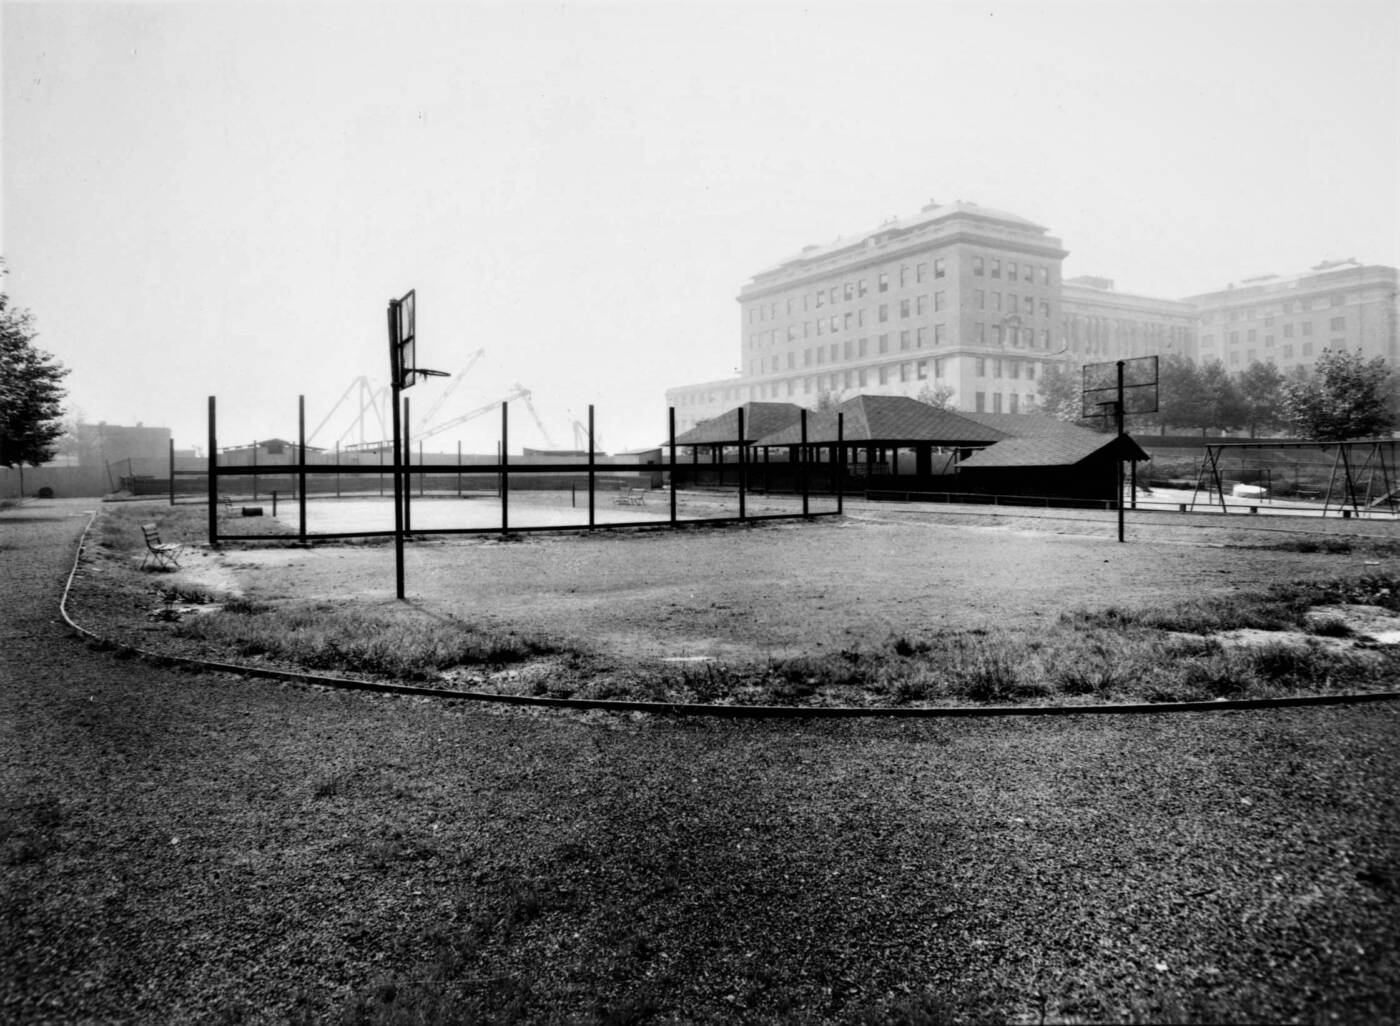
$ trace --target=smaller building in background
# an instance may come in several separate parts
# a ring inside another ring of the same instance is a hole
[[[1063,313],[1063,352],[1072,363],[1088,363],[1150,355],[1177,355],[1197,359],[1198,312],[1193,303],[1118,291],[1110,278],[1081,276],[1064,280],[1061,291],[1061,305]]]
[[[1381,357],[1393,366],[1400,363],[1400,351],[1397,347],[1397,287],[1400,283],[1400,271],[1393,267],[1364,265],[1353,259],[1320,263],[1306,272],[1284,276],[1268,275],[1248,279],[1218,291],[1187,298],[1197,310],[1200,324],[1199,360],[1219,360],[1230,371],[1240,371],[1254,361],[1274,363],[1282,372],[1311,367],[1324,349],[1353,351],[1367,359]]]

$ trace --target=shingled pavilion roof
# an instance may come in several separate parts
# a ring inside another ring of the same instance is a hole
[[[749,443],[780,430],[790,424],[797,424],[801,416],[802,407],[791,403],[749,402],[717,416],[700,422],[687,431],[677,436],[675,440],[677,445],[736,445],[740,443],[738,419],[739,409],[744,411],[744,441]]]
[[[1081,435],[1068,434],[1006,439],[973,454],[959,463],[959,469],[1021,468],[1032,467],[1071,467],[1104,450],[1109,450],[1114,457],[1126,460],[1146,460],[1150,457],[1131,437],[1099,434],[1085,430]]]
[[[881,442],[895,445],[922,442],[952,446],[984,446],[1010,436],[1007,432],[975,422],[962,414],[938,408],[906,396],[859,395],[840,404],[836,409],[808,415],[807,440],[809,444],[827,444],[837,441],[838,427],[837,414],[843,414],[842,435],[847,443]],[[758,444],[762,446],[798,445],[801,441],[801,425],[795,422],[774,433],[759,437]]]

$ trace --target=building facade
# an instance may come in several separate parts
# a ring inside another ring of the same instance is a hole
[[[676,388],[665,393],[681,431],[747,401],[791,402],[812,408],[824,397],[839,399],[858,394],[945,398],[953,408],[967,412],[1022,413],[1035,410],[1041,377],[1048,365],[1176,354],[1201,362],[1218,359],[1231,371],[1241,370],[1253,360],[1273,362],[1283,371],[1310,365],[1325,346],[1350,348],[1400,364],[1397,348],[1397,270],[1347,261],[1320,265],[1304,275],[1253,279],[1222,291],[1176,300],[1118,291],[1106,277],[1061,278],[1066,249],[1046,228],[1016,215],[961,201],[949,204],[930,203],[912,217],[890,220],[869,232],[810,247],[755,275],[739,292],[740,375]]]
[[[1323,349],[1355,351],[1367,359],[1382,357],[1393,366],[1400,365],[1400,345],[1397,341],[1397,289],[1400,285],[1400,273],[1394,268],[1348,260],[1321,263],[1301,274],[1257,277],[1187,300],[1197,309],[1200,323],[1200,359],[1217,359],[1230,371],[1239,371],[1253,362],[1273,362],[1283,373],[1311,366]]]

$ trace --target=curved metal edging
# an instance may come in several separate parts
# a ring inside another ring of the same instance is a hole
[[[837,707],[743,706],[592,699],[550,698],[440,689],[421,686],[359,680],[249,666],[155,653],[105,639],[76,623],[67,611],[67,603],[90,529],[98,513],[94,510],[80,538],[58,608],[65,622],[80,636],[156,663],[343,690],[438,699],[582,711],[635,712],[658,715],[745,719],[779,718],[800,719],[913,719],[1027,716],[1106,715],[1206,712],[1365,703],[1400,699],[1400,691],[1290,697],[1274,699],[1241,699],[1191,702],[1113,704],[1074,706]]]

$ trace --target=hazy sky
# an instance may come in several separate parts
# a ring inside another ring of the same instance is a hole
[[[730,374],[739,359],[738,289],[756,272],[810,244],[863,231],[932,200],[974,200],[1045,224],[1070,250],[1064,272],[1110,276],[1124,289],[1177,298],[1261,273],[1298,271],[1330,257],[1400,265],[1400,7],[1394,1],[991,3],[510,4],[3,4],[3,250],[12,300],[36,314],[41,345],[71,367],[70,403],[86,420],[170,426],[180,447],[204,445],[207,395],[218,396],[221,445],[294,432],[300,393],[311,430],[360,375],[386,382],[385,301],[417,289],[421,363],[455,373],[478,348],[486,352],[447,406],[457,414],[525,385],[555,442],[571,444],[570,421],[593,403],[608,450],[658,443],[665,435],[664,388]],[[434,438],[437,448],[491,448],[498,416]],[[512,446],[544,444],[518,403],[513,404]],[[407,393],[422,413],[447,386],[430,381]],[[351,419],[349,407],[313,441],[329,445]]]

